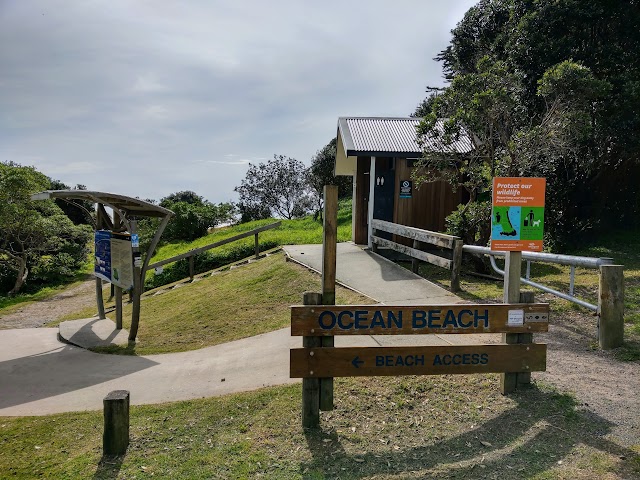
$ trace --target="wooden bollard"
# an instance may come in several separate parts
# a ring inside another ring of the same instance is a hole
[[[130,395],[129,391],[123,390],[117,390],[109,393],[103,400],[104,410],[103,455],[121,455],[125,454],[129,443],[129,417]]]
[[[624,286],[623,265],[602,265],[600,268],[600,275],[598,305],[599,320],[598,323],[598,339],[600,348],[605,349],[610,349],[619,347],[623,344],[624,330]]]
[[[314,428],[319,426],[320,418],[319,414],[320,390],[320,382],[319,378],[303,378],[302,387],[302,425],[306,428]],[[322,305],[322,293],[306,292],[303,295],[303,305]],[[303,336],[303,347],[307,348],[314,347],[321,347],[321,337]]]

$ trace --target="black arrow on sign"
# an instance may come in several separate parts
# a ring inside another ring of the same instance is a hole
[[[352,360],[352,364],[355,368],[359,368],[360,364],[364,364],[365,362],[361,360],[360,361],[358,356],[357,356]]]

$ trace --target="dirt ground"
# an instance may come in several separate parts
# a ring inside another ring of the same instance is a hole
[[[625,447],[640,445],[640,363],[619,361],[614,356],[612,351],[601,351],[596,346],[596,317],[589,313],[584,314],[572,312],[552,316],[549,333],[534,336],[534,341],[548,344],[547,370],[532,377],[556,386],[560,391],[572,393],[578,401],[580,410],[588,414],[596,415],[610,422],[610,433],[606,435]]]
[[[604,352],[595,348],[596,332],[596,319],[592,314],[575,312],[552,315],[549,333],[535,336],[534,341],[548,344],[547,372],[533,373],[533,378],[555,386],[561,391],[573,394],[579,403],[579,409],[586,414],[600,417],[610,423],[609,432],[603,432],[609,438],[626,447],[640,444],[640,366],[637,362],[624,362],[616,360],[611,352]],[[95,304],[95,281],[91,280],[69,289],[47,300],[30,304],[11,314],[0,317],[0,329],[41,327],[67,314]],[[537,301],[549,301],[539,297]]]
[[[95,279],[82,282],[78,285],[71,287],[56,295],[46,300],[30,303],[11,313],[6,315],[0,314],[0,329],[19,328],[34,328],[41,327],[66,315],[90,306],[95,306]]]

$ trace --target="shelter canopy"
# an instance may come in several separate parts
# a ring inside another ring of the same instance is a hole
[[[129,216],[158,217],[164,217],[174,215],[172,211],[146,201],[131,197],[117,194],[103,192],[82,190],[48,190],[31,196],[31,200],[62,199],[70,200],[73,199],[85,200],[115,208]]]

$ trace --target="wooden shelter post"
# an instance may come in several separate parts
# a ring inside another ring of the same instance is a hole
[[[131,325],[129,333],[129,342],[135,342],[137,335],[140,317],[140,307],[142,288],[142,279],[141,274],[142,270],[141,265],[141,260],[138,246],[132,246],[132,251],[134,264],[133,275],[133,301]],[[130,232],[132,235],[137,234],[137,220],[130,220]]]
[[[97,277],[95,278],[96,284],[96,301],[98,313],[98,318],[102,320],[106,318],[103,295],[102,286],[102,279]],[[104,207],[100,204],[98,204],[97,213],[96,229],[101,230],[105,224],[104,215]]]

